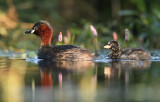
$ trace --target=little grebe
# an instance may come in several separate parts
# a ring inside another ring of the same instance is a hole
[[[104,48],[111,49],[112,51],[108,56],[113,59],[120,59],[135,60],[147,60],[151,59],[151,57],[150,53],[145,51],[144,49],[140,48],[129,48],[122,50],[120,44],[116,41],[111,41],[105,46],[104,47]]]
[[[42,20],[38,22],[32,27],[32,29],[26,31],[25,34],[34,34],[40,37],[41,39],[41,45],[38,52],[38,58],[43,59],[52,59],[57,61],[58,60],[67,60],[71,61],[86,60],[94,60],[94,55],[87,50],[78,46],[72,45],[58,45],[54,47],[51,46],[51,43],[53,35],[53,30],[51,26],[47,21],[42,21]]]

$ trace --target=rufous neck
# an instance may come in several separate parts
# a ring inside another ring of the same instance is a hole
[[[53,31],[51,29],[49,32],[49,30],[45,32],[44,33],[44,34],[40,36],[41,38],[41,46],[44,46],[51,45],[53,35]]]
[[[46,46],[51,45],[51,40],[53,39],[43,39],[42,37],[41,42],[41,46]]]

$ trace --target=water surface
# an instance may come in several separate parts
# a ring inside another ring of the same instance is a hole
[[[25,54],[12,54],[7,56],[4,54],[0,58],[0,101],[13,102],[49,102],[53,101],[64,102],[62,101],[69,102],[110,102],[141,101],[160,101],[160,73],[160,62],[158,56],[153,57],[151,61],[145,61],[113,60],[106,58],[94,61],[70,62],[63,61],[59,62],[56,62],[44,60],[39,60],[35,58],[30,58],[18,57],[21,56],[25,56]]]

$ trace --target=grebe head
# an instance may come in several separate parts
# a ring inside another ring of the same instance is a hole
[[[111,49],[113,51],[119,51],[121,49],[120,44],[116,41],[111,41],[109,42],[108,43],[108,44],[104,46],[104,48]]]
[[[41,46],[50,45],[52,40],[53,35],[53,31],[52,26],[46,21],[42,21],[42,20],[38,22],[32,27],[32,29],[26,31],[25,34],[34,34],[40,37],[41,39]]]

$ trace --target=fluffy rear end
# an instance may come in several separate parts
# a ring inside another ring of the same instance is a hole
[[[139,48],[135,48],[133,49],[128,49],[124,50],[122,54],[121,59],[135,60],[147,60],[151,59],[151,56],[149,52],[144,51],[144,49]]]

